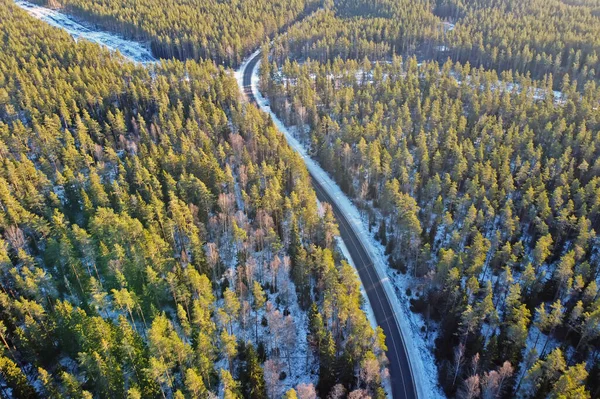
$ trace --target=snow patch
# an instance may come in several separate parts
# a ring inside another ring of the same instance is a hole
[[[455,28],[455,24],[451,23],[446,21],[447,22],[443,22],[443,26],[444,32],[448,32],[454,30]]]

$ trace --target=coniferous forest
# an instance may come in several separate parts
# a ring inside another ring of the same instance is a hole
[[[318,208],[305,167],[264,114],[240,100],[239,90],[231,73],[209,61],[166,61],[147,67],[138,66],[85,41],[74,42],[66,33],[37,21],[6,0],[0,0],[0,154],[0,230],[0,319],[2,395],[17,398],[91,398],[214,397],[282,397],[284,387],[310,398],[316,392],[363,390],[381,398],[380,372],[385,366],[385,342],[381,331],[372,329],[363,310],[358,277],[337,251],[334,238],[338,231],[329,207]]]
[[[275,112],[293,129],[312,154],[364,212],[370,226],[386,251],[393,274],[409,276],[410,286],[399,296],[424,318],[423,335],[433,339],[440,384],[447,395],[459,397],[596,397],[600,394],[598,348],[600,333],[600,300],[598,296],[600,208],[600,142],[598,112],[600,93],[595,81],[595,34],[590,33],[600,24],[594,5],[528,1],[439,2],[435,5],[417,2],[341,2],[306,19],[275,43],[269,63],[261,67],[261,87]],[[438,28],[418,30],[417,26]]]
[[[284,1],[264,0],[240,0],[230,1],[208,0],[179,0],[167,3],[160,0],[104,0],[100,1],[82,0],[32,0],[37,3],[63,9],[70,14],[99,25],[108,30],[119,33],[128,38],[149,42],[153,53],[159,58],[194,59],[210,59],[229,66],[237,66],[244,57],[254,50],[268,37],[278,32],[301,16],[310,13],[320,4],[314,0],[288,0]]]
[[[530,75],[533,79],[542,80],[547,75],[552,73],[557,90],[565,75],[576,80],[581,90],[588,81],[598,81],[600,45],[600,6],[596,0],[478,0],[474,1],[452,0],[381,0],[377,1],[357,0],[340,0],[329,3],[309,18],[293,26],[275,45],[274,52],[280,64],[287,57],[317,60],[321,62],[331,61],[337,58],[362,60],[365,56],[372,60],[389,60],[392,54],[415,56],[420,60],[436,60],[443,64],[448,59],[477,67]]]
[[[416,292],[409,296],[413,311],[425,314],[430,329],[439,329],[435,347],[442,385],[450,395],[464,384],[482,383],[483,393],[496,395],[500,389],[495,379],[498,367],[509,367],[504,389],[518,389],[523,396],[555,397],[588,384],[590,389],[597,390],[597,340],[600,336],[598,288],[598,248],[595,231],[600,229],[600,155],[597,113],[594,106],[600,99],[600,91],[592,87],[582,94],[575,91],[574,85],[565,80],[562,94],[556,97],[547,79],[538,86],[523,76],[512,77],[449,62],[441,66],[432,61],[418,66],[415,58],[404,60],[397,56],[388,64],[339,60],[327,64],[286,62],[280,70],[263,68],[272,78],[264,83],[272,104],[290,125],[294,125],[316,159],[333,175],[340,185],[364,209],[389,257],[390,267],[414,277]],[[562,372],[576,370],[580,378],[567,388],[557,382]],[[551,374],[537,372],[551,353],[561,362]],[[587,366],[591,373],[590,379],[580,369]],[[518,365],[525,375],[512,375]]]
[[[170,0],[34,0],[94,27],[146,44],[159,61],[141,64],[37,20],[8,0],[0,2],[0,396],[10,398],[223,398],[380,399],[390,395],[386,335],[373,323],[357,271],[344,257],[333,207],[318,200],[302,157],[290,147],[270,116],[243,97],[232,69],[262,45],[258,85],[270,108],[354,203],[387,264],[387,274],[399,302],[405,304],[415,335],[424,346],[409,355],[430,359],[435,394],[452,398],[600,398],[600,79],[600,2],[596,0]]]

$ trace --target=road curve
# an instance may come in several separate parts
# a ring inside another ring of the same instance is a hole
[[[312,183],[319,200],[331,204],[339,226],[341,237],[347,247],[361,279],[374,313],[378,325],[382,327],[386,337],[386,344],[388,348],[387,355],[389,362],[390,381],[393,397],[397,399],[416,399],[418,395],[406,346],[396,317],[403,317],[394,313],[393,308],[376,270],[374,264],[368,252],[349,222],[337,200],[329,195],[318,178],[311,173]],[[250,102],[257,103],[252,88],[252,75],[261,57],[260,52],[254,54],[251,60],[247,62],[243,71],[243,92]]]

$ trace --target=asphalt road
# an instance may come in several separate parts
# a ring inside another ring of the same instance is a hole
[[[381,326],[386,336],[387,354],[389,361],[389,371],[393,397],[399,399],[412,399],[417,398],[417,392],[406,348],[396,317],[402,317],[402,315],[395,315],[384,288],[378,277],[374,264],[359,237],[353,230],[347,218],[334,199],[329,195],[315,176],[311,176],[312,183],[319,200],[331,204],[338,222],[341,236],[349,251],[373,309],[377,324]],[[244,92],[249,101],[256,103],[256,100],[252,92],[251,83],[253,71],[261,56],[259,52],[247,65],[244,71],[243,78]]]

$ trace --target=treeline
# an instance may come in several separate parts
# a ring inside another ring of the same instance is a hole
[[[593,2],[564,2],[560,0],[504,0],[495,2],[481,1],[443,0],[438,3],[437,16],[456,22],[456,28],[448,32],[443,43],[449,48],[448,55],[455,61],[467,62],[490,69],[516,71],[523,73],[529,72],[534,79],[541,79],[548,74],[552,74],[558,82],[566,74],[576,79],[580,88],[589,80],[597,80],[600,67],[600,16]]]
[[[565,75],[577,80],[578,88],[582,90],[587,81],[598,79],[600,44],[600,16],[595,2],[565,2],[558,0],[533,0],[466,1],[458,0],[419,1],[387,0],[374,2],[361,0],[336,0],[311,17],[292,27],[288,34],[279,38],[274,47],[274,56],[280,65],[288,57],[299,60],[310,58],[324,63],[335,58],[362,60],[365,56],[372,60],[390,60],[392,55],[415,56],[420,60],[436,60],[444,62],[448,59],[502,72],[508,70],[530,75],[534,79],[543,80],[546,75],[553,74],[556,90]]]
[[[133,39],[149,42],[155,56],[160,58],[195,59],[211,59],[228,66],[236,66],[268,37],[291,25],[290,31],[276,40],[275,57],[281,63],[288,56],[297,59],[313,59],[323,62],[336,58],[362,60],[365,56],[372,60],[389,60],[392,55],[416,56],[421,60],[434,59],[443,62],[447,59],[501,72],[507,70],[531,75],[533,79],[542,80],[551,73],[557,86],[565,75],[577,80],[580,91],[588,80],[598,81],[597,71],[600,67],[600,20],[599,7],[594,1],[528,0],[469,1],[459,0],[383,0],[374,2],[363,0],[296,0],[283,2],[238,0],[234,2],[179,0],[166,7],[158,0],[105,0],[101,1],[79,0],[33,0],[39,3],[64,8],[66,12]],[[318,9],[314,14],[297,24],[291,24]]]
[[[381,60],[390,58],[392,54],[413,54],[427,42],[432,46],[439,41],[442,34],[442,21],[431,12],[431,6],[423,1],[397,0],[384,0],[375,2],[359,0],[340,0],[333,2],[326,2],[325,7],[302,21],[292,26],[284,35],[277,38],[273,46],[273,58],[281,63],[288,57],[296,59],[311,59],[323,62],[339,57],[343,59],[361,59],[367,57],[373,60]]]
[[[462,64],[428,62],[419,66],[416,59],[395,57],[388,63],[336,59],[328,63],[271,63],[261,68],[261,86],[275,111],[289,125],[293,125],[310,152],[367,214],[372,229],[385,247],[392,268],[412,276],[413,285],[401,296],[410,299],[413,311],[423,313],[426,323],[424,334],[434,334],[440,382],[447,394],[459,397],[595,397],[599,396],[600,300],[598,289],[600,269],[597,232],[600,228],[600,124],[597,109],[600,91],[591,83],[582,94],[576,90],[577,82],[565,78],[560,84],[562,95],[555,95],[550,78],[539,84],[524,75],[474,69]]]
[[[68,13],[134,40],[149,42],[153,53],[157,58],[176,59],[211,60],[227,66],[237,66],[245,56],[255,49],[269,36],[273,35],[303,15],[307,14],[320,5],[319,0],[293,0],[281,2],[270,0],[239,0],[226,2],[215,0],[178,0],[167,4],[158,0],[105,0],[101,1],[79,0],[33,0],[37,3],[62,8]]]
[[[302,160],[290,149],[267,116],[242,101],[233,75],[211,62],[164,61],[145,69],[86,41],[75,42],[65,33],[35,20],[7,0],[0,2],[0,57],[0,388],[3,396],[25,398],[45,397],[60,398],[124,397],[205,398],[221,393],[227,398],[326,397],[329,392],[356,392],[382,398],[381,376],[385,368],[385,337],[367,322],[356,272],[339,258],[333,238],[337,231],[330,207],[319,209]],[[315,385],[293,383],[313,374]]]

